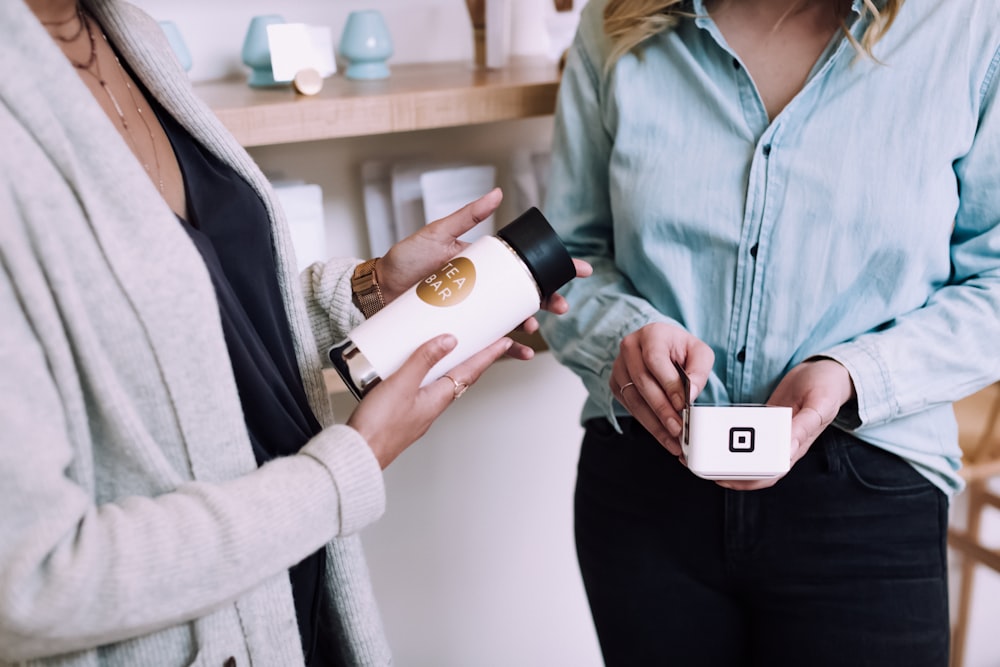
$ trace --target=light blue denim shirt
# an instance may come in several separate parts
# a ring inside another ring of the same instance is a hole
[[[593,263],[596,272],[563,288],[572,310],[564,316],[542,316],[542,332],[558,359],[581,377],[589,393],[581,418],[627,414],[607,386],[621,338],[651,322],[673,322],[705,341],[716,353],[714,372],[698,401],[720,403],[764,402],[791,367],[816,354],[831,357],[846,366],[856,387],[859,424],[836,423],[865,441],[902,456],[947,493],[961,488],[956,422],[950,404],[1000,378],[1000,3],[996,0],[906,0],[894,24],[874,48],[875,60],[858,53],[844,34],[838,34],[813,69],[802,91],[770,121],[754,83],[700,2],[694,1],[696,17],[650,39],[606,70],[608,43],[601,26],[604,0],[591,0],[584,10],[560,88],[545,213],[572,253]],[[850,31],[858,39],[868,23],[856,4]]]

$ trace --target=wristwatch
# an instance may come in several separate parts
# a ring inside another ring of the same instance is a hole
[[[375,268],[377,258],[367,260],[356,267],[351,280],[354,302],[368,319],[386,305],[379,285],[376,279]]]

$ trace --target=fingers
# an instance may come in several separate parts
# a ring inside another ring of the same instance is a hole
[[[567,300],[560,294],[557,293],[550,296],[542,302],[541,307],[542,309],[557,315],[564,314],[569,311],[569,305]]]
[[[573,262],[576,270],[576,278],[582,278],[589,277],[593,272],[593,266],[588,262],[578,258],[573,258]]]
[[[523,322],[521,324],[518,328],[525,333],[532,334],[539,330],[539,322],[533,315]]]
[[[447,376],[421,386],[431,369],[456,347],[457,341],[453,335],[445,334],[429,340],[416,349],[398,370],[387,377],[362,399],[346,422],[364,438],[383,468],[389,465],[398,455],[422,436],[447,407],[477,381],[484,370],[507,350],[511,343],[510,339],[501,339],[448,372]]]
[[[451,382],[453,386],[452,400],[456,400],[461,397],[470,386],[467,382],[458,380],[448,374],[445,374],[441,377]]]
[[[503,198],[502,191],[499,187],[496,187],[478,199],[467,205],[463,210],[468,210],[470,216],[476,224],[486,219],[496,211],[500,204]]]
[[[457,340],[452,334],[443,334],[427,341],[418,347],[393,375],[400,381],[416,386],[421,384],[433,366],[457,346]]]
[[[501,188],[494,189],[455,212],[431,224],[436,226],[441,225],[446,226],[450,234],[457,238],[474,227],[494,213],[503,199]]]
[[[510,338],[502,338],[452,369],[448,373],[426,387],[442,405],[448,403],[474,384],[488,367],[506,353],[514,343]],[[394,375],[399,380],[420,385],[431,369],[457,345],[457,341],[452,334],[442,334],[420,345]]]
[[[792,448],[792,460],[793,464],[803,456],[810,446],[822,433],[833,420],[835,416],[827,418],[816,408],[809,406],[802,406],[793,414],[791,426]]]
[[[389,465],[407,447],[424,434],[434,420],[447,406],[452,399],[441,391],[436,398],[419,387],[430,370],[456,346],[457,340],[453,335],[445,334],[434,338],[420,345],[396,371],[379,383],[360,402],[346,422],[365,439],[383,469]]]
[[[639,409],[643,412],[650,411],[653,417],[663,424],[672,437],[676,438],[680,435],[682,427],[679,414],[685,407],[682,382],[670,359],[669,349],[652,346],[634,349],[639,339],[626,339],[622,343],[622,353],[618,358],[624,362],[626,380],[634,383],[644,405],[640,404]]]
[[[611,387],[619,401],[672,453],[679,456],[681,452],[679,441],[683,429],[682,414],[687,402],[681,377],[674,365],[674,360],[685,360],[685,365],[697,371],[690,398],[694,398],[706,384],[714,356],[712,349],[679,327],[665,323],[652,323],[622,338],[619,354],[612,367]]]
[[[673,455],[680,456],[681,450],[678,438],[681,431],[680,418],[675,414],[673,418],[661,419],[662,405],[667,403],[662,392],[654,387],[650,393],[654,395],[652,400],[658,402],[661,408],[660,412],[651,404],[636,382],[625,373],[613,371],[610,385],[615,397],[629,412],[635,418]]]
[[[514,342],[508,338],[502,338],[455,367],[446,374],[428,386],[443,400],[452,401],[464,394],[466,390],[475,384],[486,369],[501,357],[508,352]]]
[[[633,358],[635,366],[639,369],[635,374],[639,379],[644,396],[654,396],[657,402],[652,406],[669,419],[671,412],[679,414],[685,407],[688,399],[684,394],[684,385],[679,374],[670,360],[650,359],[651,363],[647,363],[645,358],[637,359]]]
[[[835,416],[827,417],[822,414],[820,410],[810,405],[800,407],[793,413],[791,427],[791,466],[803,457],[813,443],[832,422]],[[724,488],[741,491],[752,491],[771,487],[785,476],[783,475],[763,480],[749,480],[745,481],[733,480],[719,481],[718,484]]]
[[[533,359],[535,355],[535,350],[529,346],[515,341],[505,354],[509,358],[521,361],[527,361]]]
[[[714,364],[714,353],[708,345],[692,345],[687,350],[684,368],[690,382],[691,394],[688,399],[693,402],[707,384],[710,372]]]
[[[544,310],[559,315],[564,314],[569,311],[569,306],[568,302],[561,294],[555,293],[542,302],[541,307]],[[587,261],[573,257],[573,261],[576,271],[576,278],[586,278],[593,274],[593,268]]]

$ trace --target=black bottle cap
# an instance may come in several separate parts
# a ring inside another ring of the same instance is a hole
[[[537,208],[532,207],[498,231],[496,235],[507,243],[521,258],[535,279],[543,299],[550,296],[576,276],[575,266],[569,253],[547,220]]]

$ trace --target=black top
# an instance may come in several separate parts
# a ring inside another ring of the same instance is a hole
[[[149,96],[172,145],[182,173],[187,196],[188,216],[180,221],[203,258],[211,277],[219,304],[222,326],[251,442],[258,465],[280,456],[294,454],[322,428],[309,407],[297,364],[290,329],[279,288],[268,215],[257,193],[232,169],[204,148]],[[325,564],[325,552],[321,549],[290,569],[293,597],[307,665],[325,665],[333,662],[320,655],[329,638],[317,641],[319,608],[323,594],[322,575]]]

